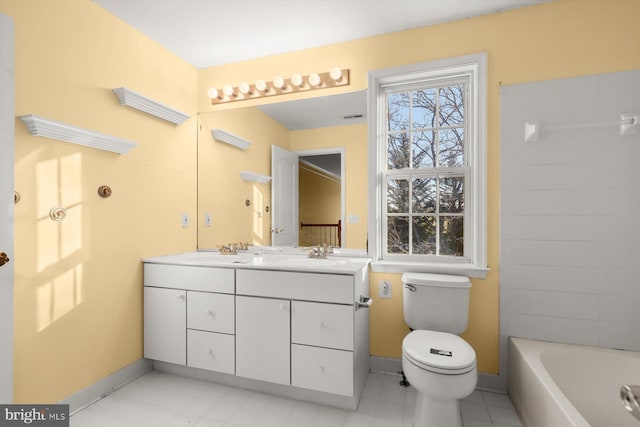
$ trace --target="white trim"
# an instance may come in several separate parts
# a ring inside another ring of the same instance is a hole
[[[90,405],[112,393],[117,389],[145,374],[151,371],[152,367],[152,361],[142,358],[108,376],[62,400],[59,403],[70,405],[70,415]]]
[[[373,71],[369,73],[368,109],[369,125],[368,129],[369,149],[369,222],[368,227],[369,255],[374,261],[373,265],[379,268],[401,268],[405,266],[414,266],[418,271],[431,272],[445,268],[450,270],[454,268],[461,271],[487,271],[487,202],[486,166],[487,156],[486,118],[487,98],[487,53],[479,53],[465,56]],[[474,162],[472,183],[476,188],[470,188],[472,212],[465,214],[465,218],[471,215],[474,223],[473,234],[469,237],[473,243],[469,253],[472,263],[443,264],[439,263],[414,263],[412,259],[405,262],[394,262],[382,261],[382,229],[381,188],[384,188],[383,175],[379,171],[379,166],[385,155],[382,144],[377,143],[383,137],[386,107],[383,103],[383,87],[405,84],[413,80],[421,80],[447,77],[456,74],[470,74],[470,93],[477,93],[477,96],[470,96],[476,115],[468,130],[475,135],[476,143],[469,154],[469,158]]]
[[[184,123],[190,116],[189,115],[150,98],[147,97],[125,87],[113,88],[113,91],[116,95],[120,104],[128,106],[177,125]]]
[[[342,225],[341,236],[342,247],[345,247],[346,239],[345,241],[346,224],[345,220],[346,210],[346,151],[344,147],[337,147],[333,148],[328,148],[296,151],[297,157],[306,156],[324,155],[333,154],[340,154],[341,164],[341,175],[340,179],[341,185],[341,223]]]
[[[6,15],[0,14],[0,153],[0,220],[0,251],[7,252],[10,262],[0,268],[0,403],[13,403],[13,392],[14,312],[13,300],[14,274],[14,211],[13,192],[14,194],[15,112],[14,55],[14,19]]]
[[[221,129],[215,128],[217,129],[211,129],[211,133],[214,140],[226,143],[242,150],[245,150],[253,144],[251,142],[232,134]]]
[[[31,135],[44,137],[48,138],[112,152],[120,154],[126,154],[133,148],[137,146],[137,143],[119,138],[78,127],[32,114],[24,115],[18,117],[24,123]]]
[[[265,184],[270,182],[271,180],[271,176],[267,176],[247,171],[240,171],[240,175],[242,179],[242,180],[252,182],[260,183]]]

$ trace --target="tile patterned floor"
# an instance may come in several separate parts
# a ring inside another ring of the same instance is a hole
[[[70,427],[157,427],[161,426],[178,427],[342,427],[413,427],[413,414],[416,393],[414,388],[403,388],[398,385],[399,377],[374,373],[369,375],[358,410],[348,411],[218,384],[191,379],[156,371],[152,371],[119,389],[103,399],[78,412],[71,417]],[[476,390],[460,404],[464,427],[522,427],[507,395]]]

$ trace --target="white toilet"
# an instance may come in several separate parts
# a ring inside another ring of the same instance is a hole
[[[462,427],[462,423],[458,401],[472,393],[477,383],[476,354],[472,347],[456,334],[462,333],[467,327],[469,303],[469,291],[471,284],[468,277],[433,274],[404,273],[402,277],[403,287],[403,308],[405,322],[414,330],[404,338],[402,346],[402,364],[404,373],[408,381],[418,391],[414,417],[414,427]]]

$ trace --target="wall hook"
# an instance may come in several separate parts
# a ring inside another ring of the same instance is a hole
[[[102,198],[106,198],[110,197],[112,193],[112,189],[108,186],[104,185],[98,188],[98,193]]]
[[[16,191],[14,191],[14,204],[16,204],[20,201],[21,197],[21,195]]]
[[[62,207],[54,207],[50,210],[49,214],[50,218],[55,221],[62,221],[66,216],[66,210]]]

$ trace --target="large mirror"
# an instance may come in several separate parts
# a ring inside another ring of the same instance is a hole
[[[366,91],[270,104],[256,107],[238,107],[198,114],[198,249],[211,249],[230,242],[246,241],[253,245],[302,246],[325,243],[352,249],[365,249],[367,224],[367,154]],[[212,136],[214,128],[231,135],[232,143],[224,142],[225,136]],[[282,163],[277,153],[289,153],[292,157]],[[288,183],[295,178],[296,183]]]

